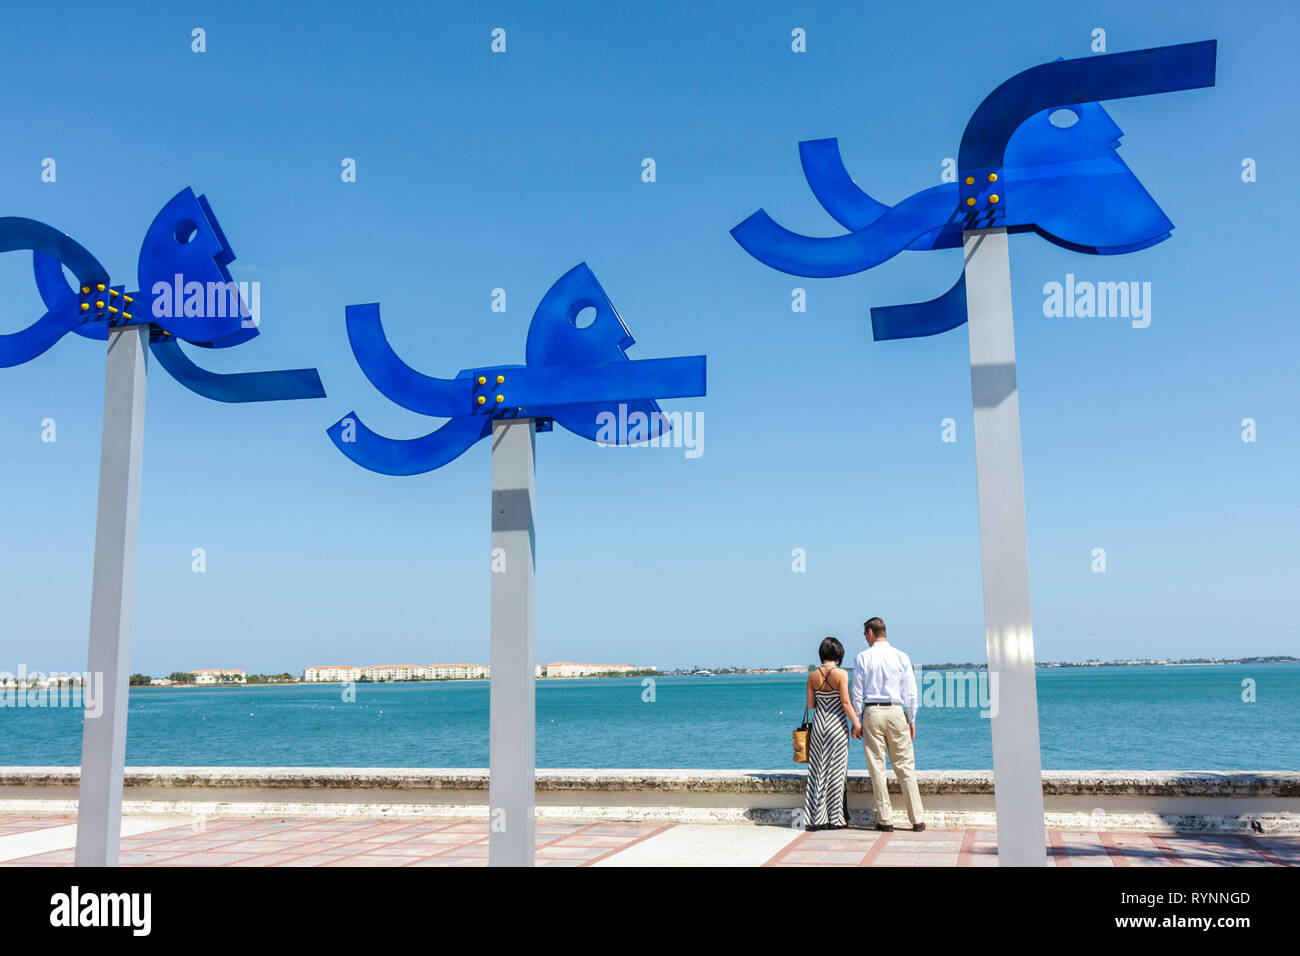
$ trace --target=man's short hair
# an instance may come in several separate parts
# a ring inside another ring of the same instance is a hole
[[[884,621],[878,617],[874,617],[864,622],[864,627],[868,629],[878,638],[886,638],[886,627]]]
[[[844,655],[844,649],[842,644],[834,637],[827,637],[821,643],[819,647],[819,659],[823,661],[833,661],[837,664],[842,663]]]

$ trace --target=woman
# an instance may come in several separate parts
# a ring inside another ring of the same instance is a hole
[[[847,826],[846,784],[849,741],[849,729],[844,719],[847,715],[855,734],[860,732],[861,724],[850,703],[848,673],[840,667],[845,649],[837,639],[828,636],[820,645],[818,653],[823,665],[810,673],[806,686],[806,706],[815,709],[808,745],[808,778],[804,809],[805,825],[808,830],[841,829]]]

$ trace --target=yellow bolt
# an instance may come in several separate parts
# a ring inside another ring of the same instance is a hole
[[[988,181],[991,183],[997,181],[998,177],[997,173],[990,173],[988,176]]]
[[[498,375],[496,380],[498,384],[503,383],[504,383],[505,379],[504,375]]]
[[[128,295],[124,295],[124,299],[125,303],[129,304],[133,302],[133,297]]]
[[[480,405],[484,404],[486,400],[484,396],[479,396],[477,399],[477,403]]]
[[[97,291],[103,292],[106,287],[103,283],[99,283],[96,287]]]
[[[996,194],[992,194],[989,198],[990,203],[995,204],[999,202],[999,196]]]
[[[104,306],[104,302],[101,300],[97,300],[95,304],[97,308],[101,308],[101,310]]]
[[[965,183],[968,185],[974,185],[974,176],[969,176],[965,178]]]
[[[116,290],[110,290],[110,297],[117,297],[120,293]]]
[[[84,294],[89,294],[90,290],[89,286],[82,286],[80,291]]]
[[[969,197],[966,201],[967,206],[974,206],[976,201],[974,197]]]
[[[118,309],[112,306],[108,306],[108,311],[113,314],[117,314],[118,310]]]
[[[486,384],[486,376],[479,376],[477,381],[480,386]]]
[[[83,311],[89,310],[89,304],[87,303],[81,303],[80,309]]]
[[[132,315],[129,313],[123,312],[123,317],[128,320],[132,319]]]
[[[504,402],[504,396],[499,394],[496,397],[496,402],[499,404],[503,402]]]

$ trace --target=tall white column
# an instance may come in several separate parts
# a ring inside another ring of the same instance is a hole
[[[1046,857],[1035,666],[1028,569],[1027,536],[1016,375],[1008,238],[1005,228],[964,232],[965,267],[988,666],[997,688],[992,728],[999,864],[1003,866],[1046,866]]]
[[[534,866],[535,842],[534,808],[535,790],[534,565],[535,427],[532,418],[494,422],[492,436],[491,471],[492,490],[490,624],[490,814],[489,865],[494,866]]]
[[[110,331],[108,342],[87,672],[90,687],[102,682],[102,706],[98,716],[84,715],[75,861],[77,866],[117,866],[118,860],[128,706],[130,645],[135,584],[149,329],[145,326]]]

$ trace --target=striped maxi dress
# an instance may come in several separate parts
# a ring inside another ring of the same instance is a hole
[[[849,731],[839,692],[831,689],[823,689],[815,692],[816,707],[809,737],[808,760],[808,778],[804,809],[805,826],[843,826],[847,824],[845,795],[849,744]]]

